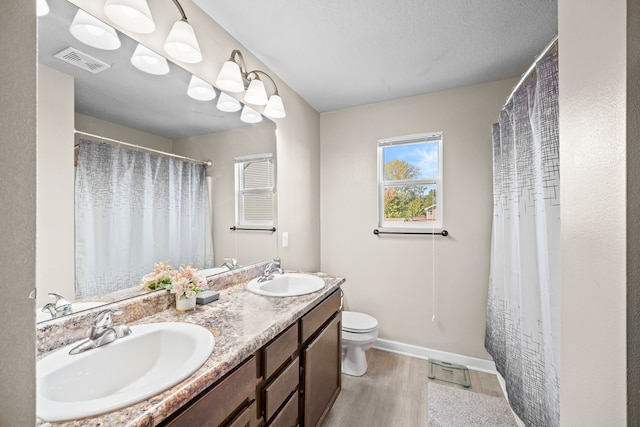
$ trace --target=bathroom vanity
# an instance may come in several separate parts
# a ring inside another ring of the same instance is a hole
[[[162,322],[186,322],[198,324],[208,329],[215,338],[215,349],[203,366],[187,379],[157,395],[128,407],[91,418],[54,423],[38,419],[38,425],[66,426],[93,426],[97,425],[140,426],[158,425],[167,426],[314,426],[321,425],[341,390],[341,297],[339,288],[345,279],[321,274],[316,275],[324,280],[325,288],[307,295],[282,298],[267,297],[251,293],[245,289],[253,271],[221,276],[209,285],[220,292],[220,300],[199,307],[192,313],[176,313],[169,294],[162,292],[118,304],[125,312],[118,320],[134,325]],[[38,327],[39,349],[43,353],[68,343],[55,341],[59,336],[75,342],[75,335],[86,329],[99,308],[68,319],[53,320]],[[155,307],[156,313],[149,313],[150,307]]]
[[[314,426],[321,424],[341,390],[340,296],[339,291],[333,293],[271,341],[249,357],[224,378],[203,392],[160,425],[175,427],[191,427],[204,425],[247,426],[258,426],[263,425],[288,427],[297,425]]]

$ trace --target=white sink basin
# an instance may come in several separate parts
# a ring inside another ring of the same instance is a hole
[[[247,289],[252,292],[261,295],[277,297],[284,297],[304,295],[318,291],[324,288],[325,282],[320,278],[314,275],[299,273],[287,273],[283,274],[275,274],[273,279],[263,282],[258,282],[258,277],[252,280],[247,284]]]
[[[187,378],[203,365],[213,350],[215,342],[212,334],[202,326],[186,323],[157,323],[131,326],[132,334],[104,346],[73,355],[67,353],[79,343],[71,344],[40,360],[36,366],[37,375],[36,384],[37,394],[36,415],[46,421],[63,421],[98,415],[131,405],[161,392]]]
[[[86,310],[97,307],[108,303],[96,301],[90,301],[88,302],[75,302],[71,303],[72,314],[81,311]],[[47,311],[43,312],[41,307],[36,310],[36,323],[43,321],[52,319],[51,314]]]

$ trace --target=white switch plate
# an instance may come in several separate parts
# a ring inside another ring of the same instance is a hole
[[[283,248],[284,248],[288,247],[289,241],[287,240],[289,240],[288,236],[288,232],[283,232],[282,235],[282,244]]]

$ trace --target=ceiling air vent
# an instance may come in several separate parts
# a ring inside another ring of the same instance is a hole
[[[68,47],[54,55],[55,57],[84,70],[96,74],[109,68],[110,68],[110,65],[78,50],[72,47]]]

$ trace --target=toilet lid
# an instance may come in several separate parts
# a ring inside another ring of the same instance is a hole
[[[377,328],[378,324],[377,320],[373,317],[369,315],[363,313],[347,311],[342,311],[342,329],[347,332],[364,333],[372,331]]]

